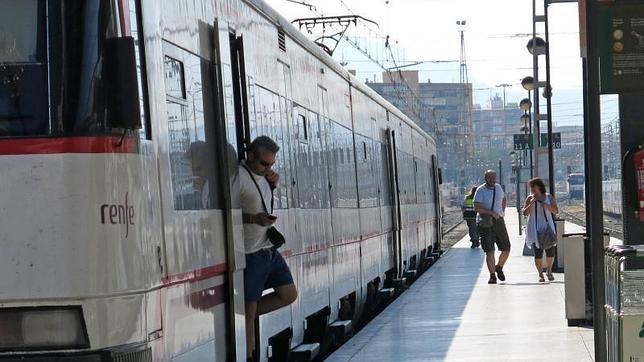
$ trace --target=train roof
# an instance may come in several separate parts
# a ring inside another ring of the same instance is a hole
[[[401,119],[415,130],[435,144],[434,139],[405,114],[352,74],[333,59],[333,58],[305,36],[285,18],[269,5],[262,0],[242,0],[253,7],[280,28],[297,43],[339,75],[345,78],[351,85],[364,93]]]

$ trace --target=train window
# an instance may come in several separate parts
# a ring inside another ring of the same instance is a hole
[[[0,61],[4,63],[37,63],[45,60],[44,37],[44,33],[42,28],[44,17],[42,2],[34,0],[25,0],[18,2],[7,0],[1,0],[0,7],[4,11],[0,13],[0,19],[2,19],[3,28],[1,37],[3,46],[0,49]]]
[[[46,37],[46,10],[44,1],[30,0],[20,1],[0,0],[0,22],[2,29],[0,36],[0,79],[0,136],[18,136],[36,134],[47,134],[49,130],[48,111]]]
[[[380,178],[381,185],[380,204],[384,206],[388,206],[392,204],[393,195],[392,190],[392,184],[390,164],[389,155],[389,145],[382,143],[379,144],[380,150],[378,157],[380,162],[380,166],[379,168],[381,173]]]
[[[357,169],[358,177],[357,181],[358,185],[358,193],[360,200],[359,205],[361,208],[378,206],[378,180],[376,172],[376,167],[373,149],[373,141],[366,137],[356,134],[356,143],[359,147],[357,151],[361,154],[360,160],[357,164]]]
[[[166,84],[166,108],[168,129],[170,168],[174,200],[174,209],[179,210],[191,210],[221,208],[222,203],[218,184],[220,179],[219,170],[216,164],[214,137],[215,112],[211,104],[212,92],[215,88],[214,81],[214,72],[210,63],[192,54],[168,46],[163,49],[173,54],[165,58],[164,69]]]
[[[184,70],[183,63],[177,60],[170,57],[166,56],[164,61],[164,65],[165,85],[166,95],[174,98],[181,99],[185,99]]]
[[[315,113],[309,111],[307,119],[308,137],[308,142],[299,141],[294,149],[295,154],[297,161],[297,168],[296,172],[298,189],[304,191],[298,193],[299,207],[305,209],[311,209],[326,208],[329,206],[328,189],[328,180],[326,163],[322,155],[324,141],[321,135],[320,128],[324,128],[323,123]]]
[[[301,114],[298,114],[298,134],[300,141],[307,141],[308,139],[308,133],[307,120],[305,116]]]
[[[335,151],[336,155],[334,167],[330,168],[331,172],[332,196],[333,206],[339,208],[354,208],[358,207],[357,192],[357,186],[354,151],[352,131],[332,121],[330,136],[331,143],[329,146]]]
[[[111,53],[106,53],[108,49],[117,49],[110,40],[125,37],[132,37],[136,48],[138,41],[137,0],[126,1],[100,0],[88,2],[71,2],[60,0],[26,0],[20,1],[0,0],[0,23],[3,29],[0,35],[0,76],[3,80],[0,84],[0,137],[52,135],[56,136],[124,133],[121,129],[112,129],[123,125],[118,122],[112,123],[109,118],[121,104],[114,101],[115,95],[109,91],[114,85],[114,79],[110,78],[108,61],[119,57]],[[137,52],[135,60],[141,74],[142,57]],[[140,96],[142,93],[142,75],[137,78]]]
[[[288,133],[285,132],[288,127],[288,122],[294,117],[290,117],[291,111],[291,107],[286,99],[254,82],[252,94],[249,98],[249,120],[251,139],[261,135],[265,135],[271,137],[280,147],[280,151],[278,154],[273,170],[280,174],[282,182],[278,183],[277,187],[274,191],[275,202],[274,209],[287,209],[289,204],[289,194],[288,190],[291,186],[291,183],[285,180],[291,180],[290,170],[287,166],[291,162],[288,139]]]

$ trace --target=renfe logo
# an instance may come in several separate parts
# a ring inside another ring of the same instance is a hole
[[[126,232],[125,237],[127,238],[129,234],[129,226],[134,224],[134,207],[128,205],[128,193],[126,192],[125,196],[125,200],[124,204],[120,205],[112,204],[105,204],[101,205],[101,223],[104,224],[108,223],[114,225],[126,225]]]

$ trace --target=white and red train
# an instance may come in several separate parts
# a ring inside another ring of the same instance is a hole
[[[276,193],[278,225],[289,241],[282,249],[300,292],[295,304],[260,318],[258,348],[260,360],[283,360],[294,347],[317,344],[325,349],[333,322],[358,321],[373,305],[376,292],[420,268],[425,257],[440,250],[439,172],[434,141],[409,119],[339,65],[260,0],[23,0],[0,2],[0,184],[0,360],[43,361],[216,361],[245,360],[243,275],[244,255],[236,169],[245,142],[258,135],[270,135],[281,147],[276,166],[282,181]]]

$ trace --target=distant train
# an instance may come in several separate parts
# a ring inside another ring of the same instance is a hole
[[[621,217],[622,213],[622,190],[621,185],[622,179],[613,179],[611,180],[607,180],[602,182],[602,186],[603,190],[602,194],[603,196],[603,209],[604,213],[613,216]]]
[[[615,217],[621,217],[622,213],[622,198],[623,198],[621,185],[622,179],[612,179],[610,180],[606,180],[602,182],[602,190],[603,210],[605,214]],[[571,174],[568,179],[568,183],[570,200],[584,200],[584,184],[578,184],[579,180],[583,180],[583,174]],[[581,196],[579,196],[579,192],[581,192]]]
[[[4,22],[0,55],[0,160],[2,192],[0,219],[0,359],[28,361],[246,361],[243,282],[245,260],[236,169],[249,140],[261,134],[274,138],[281,148],[275,168],[282,180],[275,191],[277,223],[289,240],[282,250],[300,293],[294,305],[260,317],[257,342],[260,360],[283,361],[292,350],[327,349],[374,308],[381,295],[389,295],[440,255],[441,229],[438,160],[434,140],[402,113],[343,68],[261,0],[138,0],[54,1],[0,1]]]
[[[584,192],[585,178],[584,174],[580,173],[572,173],[568,176],[567,183],[567,187],[568,195],[571,200],[584,200]]]

